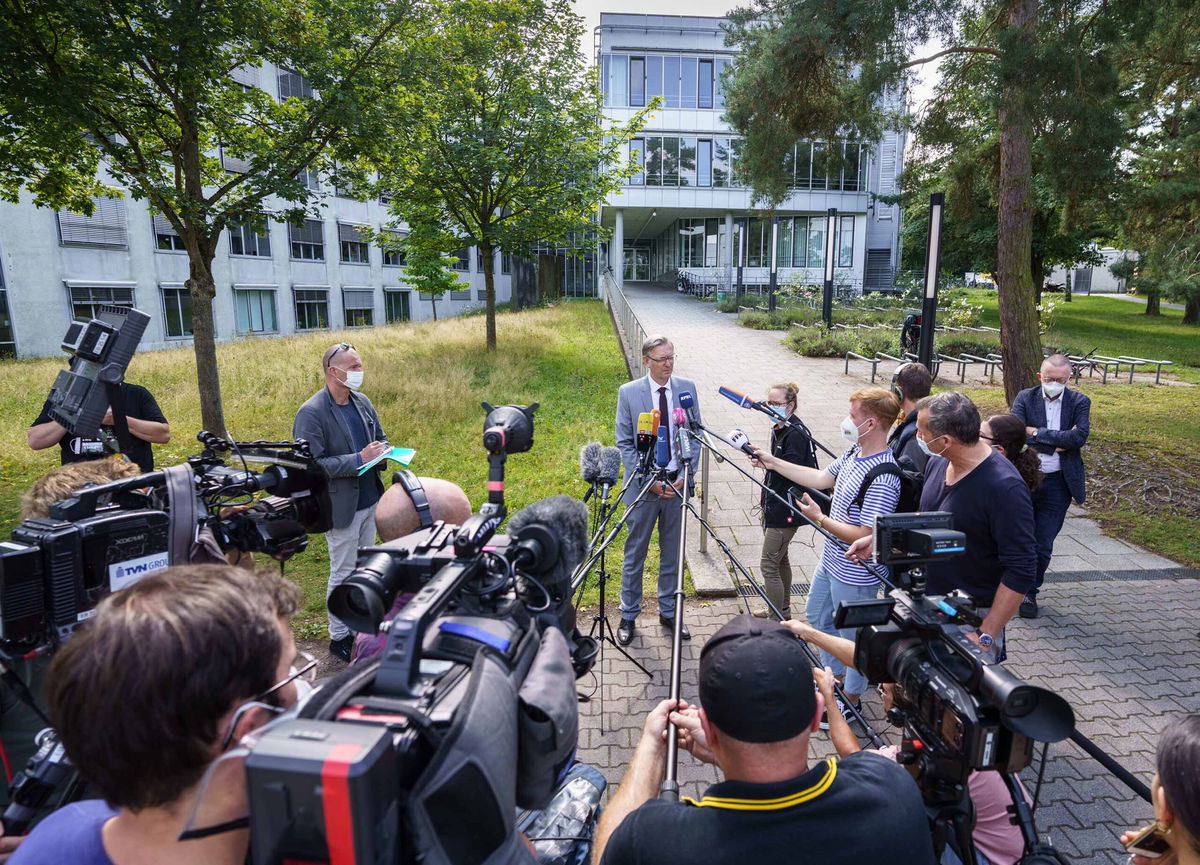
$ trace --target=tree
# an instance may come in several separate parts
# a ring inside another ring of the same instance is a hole
[[[447,245],[455,243],[454,238],[444,234],[433,225],[413,225],[402,246],[406,256],[405,276],[409,284],[419,292],[430,295],[433,306],[433,318],[437,321],[436,300],[447,292],[462,287],[461,283],[451,269],[457,259],[446,255]]]
[[[167,0],[143,6],[118,0],[0,0],[0,125],[0,196],[13,201],[26,188],[38,205],[91,213],[91,197],[104,189],[98,169],[167,219],[188,252],[194,347],[203,423],[208,430],[224,431],[212,312],[215,287],[212,265],[221,231],[238,222],[262,226],[271,217],[295,220],[316,207],[322,196],[308,185],[309,173],[328,168],[334,158],[354,167],[386,130],[385,116],[404,93],[398,45],[420,23],[410,2],[379,4],[366,0],[210,0]],[[251,83],[265,60],[281,68],[281,102]]]
[[[1200,38],[1200,10],[1194,4],[1177,0],[1161,0],[1146,5],[1142,12],[1152,23],[1145,51],[1128,52],[1124,59],[1125,82],[1138,97],[1131,102],[1129,124],[1136,132],[1121,197],[1127,216],[1122,230],[1126,247],[1138,250],[1138,259],[1122,261],[1112,272],[1130,279],[1129,285],[1147,298],[1147,315],[1158,315],[1162,295],[1185,303],[1183,324],[1200,324],[1200,108],[1195,98],[1200,89],[1200,73],[1195,60]]]
[[[380,182],[393,192],[392,213],[412,225],[432,225],[478,249],[486,288],[486,336],[488,350],[496,349],[494,270],[496,249],[522,254],[539,241],[564,246],[576,234],[586,236],[604,199],[632,174],[626,147],[629,137],[644,124],[645,112],[639,112],[629,123],[604,126],[595,71],[588,66],[579,48],[583,24],[569,0],[444,0],[422,62],[424,78],[422,101],[395,115],[395,134],[405,145],[386,157]]]
[[[1130,2],[1096,4],[1087,0],[995,0],[968,5],[952,0],[885,0],[879,3],[846,4],[838,0],[756,0],[733,14],[729,41],[743,50],[726,88],[727,118],[746,138],[739,158],[739,172],[767,202],[778,203],[787,187],[782,177],[783,156],[797,138],[835,139],[851,135],[871,142],[891,125],[903,123],[898,104],[911,69],[945,57],[947,67],[930,109],[931,123],[956,123],[970,94],[986,109],[987,137],[995,151],[979,168],[995,172],[986,182],[995,190],[996,270],[999,291],[1005,391],[1009,399],[1032,382],[1041,360],[1033,276],[1035,214],[1040,182],[1061,201],[1064,214],[1078,203],[1071,185],[1100,183],[1098,176],[1111,169],[1120,131],[1118,89],[1111,44],[1138,36],[1136,6]],[[973,154],[945,146],[937,155],[965,171]],[[947,47],[930,56],[914,58],[915,49],[936,34]],[[1042,175],[1035,175],[1035,155],[1041,142],[1049,155]]]

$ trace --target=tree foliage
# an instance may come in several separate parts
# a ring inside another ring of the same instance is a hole
[[[0,195],[11,201],[26,189],[38,205],[91,213],[92,199],[111,179],[166,218],[182,239],[189,258],[195,348],[203,421],[208,430],[224,430],[212,319],[213,260],[221,233],[234,222],[264,223],[268,218],[296,219],[319,203],[321,194],[308,186],[302,172],[326,170],[335,158],[342,164],[362,166],[362,155],[376,150],[387,131],[386,117],[407,98],[401,46],[420,20],[413,2],[376,3],[371,0],[162,0],[136,4],[123,0],[0,0],[0,183]],[[263,88],[237,82],[255,74],[262,60],[297,72],[312,89],[279,102]],[[226,169],[232,159],[240,166],[236,174]]]
[[[462,288],[462,284],[451,269],[456,262],[455,258],[446,255],[444,249],[455,242],[453,237],[445,235],[438,227],[426,224],[413,225],[401,245],[406,257],[405,275],[407,283],[414,289],[431,297],[433,308],[433,319],[437,319],[436,306],[437,300],[449,291]]]
[[[918,130],[930,141],[923,160],[950,182],[947,218],[994,210],[995,268],[999,288],[1005,388],[1009,397],[1031,383],[1041,360],[1033,277],[1036,250],[1043,258],[1063,254],[1046,243],[1060,227],[1066,237],[1080,232],[1083,198],[1102,187],[1112,168],[1120,137],[1118,81],[1112,46],[1135,39],[1139,32],[1132,2],[1097,3],[1092,0],[901,0],[849,4],[836,0],[758,0],[734,13],[729,41],[743,50],[727,88],[727,117],[745,137],[738,168],[759,195],[776,204],[786,190],[781,171],[784,155],[795,139],[855,136],[873,142],[886,129],[902,122],[898,95],[905,90],[912,69],[945,57],[943,79]],[[987,217],[971,221],[959,238],[975,245],[988,241]],[[917,47],[936,37],[946,48],[928,57],[915,57]]]
[[[404,144],[385,156],[380,181],[393,195],[392,213],[412,225],[438,226],[446,240],[445,252],[469,243],[478,247],[486,288],[488,349],[496,347],[494,270],[496,249],[525,254],[538,241],[565,246],[591,229],[600,205],[632,172],[626,156],[626,142],[644,122],[644,111],[627,125],[604,126],[596,75],[579,50],[582,25],[569,0],[444,0],[419,61],[423,83],[423,100],[393,117],[396,140]]]

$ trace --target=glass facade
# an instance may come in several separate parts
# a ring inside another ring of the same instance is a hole
[[[664,108],[705,109],[724,109],[721,76],[733,58],[672,54],[636,54],[612,53],[601,55],[601,75],[605,107],[643,107],[657,97],[662,97]]]
[[[659,187],[691,186],[724,188],[742,186],[733,175],[733,164],[740,140],[726,136],[706,137],[665,134],[646,134],[630,141],[629,154],[635,173],[627,185]],[[797,144],[785,158],[785,169],[791,189],[818,190],[865,191],[867,181],[860,143],[855,142],[836,142],[832,146],[840,149],[844,159],[841,167],[834,167],[828,156],[828,143],[803,141]]]

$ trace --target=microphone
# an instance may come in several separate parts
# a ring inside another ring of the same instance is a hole
[[[685,410],[682,408],[674,408],[672,411],[672,422],[677,426],[685,425],[689,423],[689,420],[686,416]]]
[[[748,455],[753,456],[753,450],[750,442],[745,432],[739,428],[731,430],[726,441],[732,446],[737,448]]]
[[[721,386],[718,390],[719,395],[729,399],[742,408],[753,408],[758,402],[746,395],[727,387]],[[680,401],[682,402],[682,396]]]
[[[679,402],[686,416],[687,423],[693,428],[699,428],[700,424],[696,407],[695,399],[692,393],[688,391],[682,391],[679,396]]]
[[[660,412],[658,409],[654,409],[651,413],[652,417],[652,434],[657,437],[659,428],[661,424],[662,420]]]
[[[618,448],[612,446],[602,448],[600,456],[596,482],[600,487],[600,501],[606,500],[612,487],[618,483],[622,465],[621,454]]]
[[[584,497],[584,503],[588,500],[594,491],[595,484],[600,466],[601,446],[599,442],[590,442],[580,448],[580,468],[582,479],[591,485]]]
[[[569,605],[558,607],[563,598],[570,598],[570,577],[579,562],[584,559],[588,540],[588,511],[578,500],[562,494],[532,503],[509,518],[507,529],[510,540],[510,558],[517,567],[536,575],[551,597],[551,613],[570,619],[562,622],[564,634],[569,638],[574,624],[574,614]]]
[[[676,433],[675,450],[681,460],[690,460],[692,456],[692,448],[688,433],[688,422],[685,410],[681,408],[674,408],[672,412],[672,419],[675,425]]]
[[[655,430],[654,430],[652,413],[648,412],[643,412],[639,414],[637,426],[636,448],[638,452],[644,454],[650,451],[654,441]]]
[[[671,460],[671,447],[669,439],[669,426],[663,423],[658,429],[657,439],[655,453],[655,462],[658,467],[665,469],[669,464]]]

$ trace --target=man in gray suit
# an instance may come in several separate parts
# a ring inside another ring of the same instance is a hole
[[[357,469],[389,450],[377,413],[370,400],[358,391],[363,382],[363,364],[353,345],[340,343],[328,348],[322,359],[326,385],[301,406],[294,420],[293,437],[307,441],[315,458],[328,476],[334,527],[326,533],[330,562],[327,596],[353,572],[358,548],[375,544],[375,507],[384,490],[379,471],[383,462],[360,476]],[[349,662],[353,645],[353,635],[341,620],[329,613],[330,654]]]
[[[682,468],[675,446],[675,426],[671,418],[672,409],[680,407],[680,394],[687,391],[696,396],[695,383],[672,375],[675,359],[674,347],[665,336],[651,336],[642,345],[643,362],[649,375],[625,384],[619,389],[616,419],[616,445],[621,450],[626,478],[639,475],[640,461],[635,439],[638,414],[658,409],[662,414],[661,423],[668,424],[672,443],[671,461],[668,466],[669,482],[655,482],[639,503],[631,505],[647,479],[638,476],[628,485],[623,500],[630,507],[620,601],[621,619],[616,637],[621,645],[628,645],[633,639],[636,618],[641,609],[643,568],[656,521],[659,527],[658,601],[661,625],[669,630],[673,628],[675,612],[674,590],[680,561],[678,548],[682,519],[680,496],[683,482]],[[689,494],[694,490],[695,473],[699,462],[699,448],[694,446],[689,469],[691,480]],[[691,639],[685,625],[682,629],[683,639]]]

